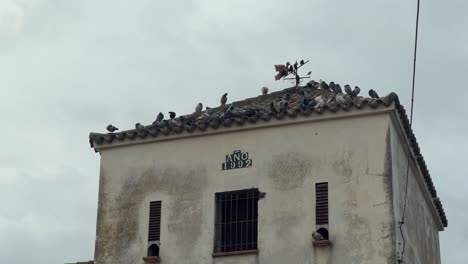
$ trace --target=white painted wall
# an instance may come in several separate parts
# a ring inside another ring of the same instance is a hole
[[[439,238],[438,234],[439,230],[436,222],[437,217],[431,209],[431,200],[427,200],[424,194],[426,188],[423,179],[411,157],[410,161],[410,168],[408,172],[407,202],[405,214],[405,222],[402,227],[404,243],[398,224],[395,231],[397,251],[400,255],[404,247],[405,249],[403,255],[405,263],[420,264],[437,264],[441,263],[440,255]],[[397,223],[402,220],[405,193],[408,158],[409,153],[405,143],[405,139],[399,131],[399,127],[392,123],[390,131],[391,137],[392,167],[393,175],[394,217],[395,221]]]
[[[316,120],[312,117],[301,117],[289,120],[272,121],[268,124],[287,124],[303,119],[312,122],[210,135],[105,149],[101,149],[100,195],[95,258],[96,264],[143,263],[142,257],[146,255],[149,202],[153,200],[162,200],[161,253],[162,263],[289,263],[335,263],[358,264],[395,263],[394,224],[390,168],[396,171],[395,165],[391,166],[388,134],[391,116],[387,113],[342,119],[330,119]],[[259,255],[254,255],[212,258],[214,238],[214,205],[216,192],[245,189],[255,187],[267,195],[259,201]],[[315,182],[329,181],[329,208],[330,238],[334,245],[329,248],[313,248],[311,236],[315,226]],[[226,155],[237,149],[248,152],[254,164],[250,168],[222,171],[221,165]]]

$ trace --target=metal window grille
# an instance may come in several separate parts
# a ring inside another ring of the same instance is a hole
[[[316,193],[316,225],[328,225],[328,183],[324,182],[326,183],[317,183],[315,187]]]
[[[161,211],[161,201],[151,201],[150,204],[149,224],[148,237],[148,241],[159,241],[160,239],[160,231]]]
[[[220,193],[216,193],[216,208],[215,231],[215,253],[249,250],[257,249],[258,215],[258,207],[259,193],[258,189],[250,189],[248,190],[244,190]]]

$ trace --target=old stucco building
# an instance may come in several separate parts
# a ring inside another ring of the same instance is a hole
[[[319,263],[355,264],[397,263],[402,256],[406,264],[440,264],[439,233],[447,226],[447,220],[404,110],[395,94],[376,99],[345,95],[345,102],[338,102],[334,92],[300,87],[267,94],[178,118],[157,122],[152,125],[133,130],[103,134],[90,133],[90,144],[101,156],[99,199],[94,264],[192,263]],[[408,160],[409,168],[405,222],[400,232],[399,226],[404,206]],[[278,97],[286,98],[288,104],[277,107]],[[315,98],[312,103],[303,97]],[[313,232],[322,236],[314,239]]]

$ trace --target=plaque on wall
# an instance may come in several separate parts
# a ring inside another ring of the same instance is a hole
[[[252,165],[252,161],[253,160],[249,159],[249,155],[248,152],[243,152],[240,150],[234,150],[232,154],[226,155],[225,161],[222,165],[222,170],[226,170],[244,168],[251,167]]]

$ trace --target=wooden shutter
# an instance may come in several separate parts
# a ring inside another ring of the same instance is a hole
[[[316,225],[327,225],[328,223],[328,183],[317,183],[316,186]]]
[[[149,225],[148,237],[148,241],[159,241],[160,239],[160,231],[161,211],[161,201],[152,201],[154,202],[150,202]]]

